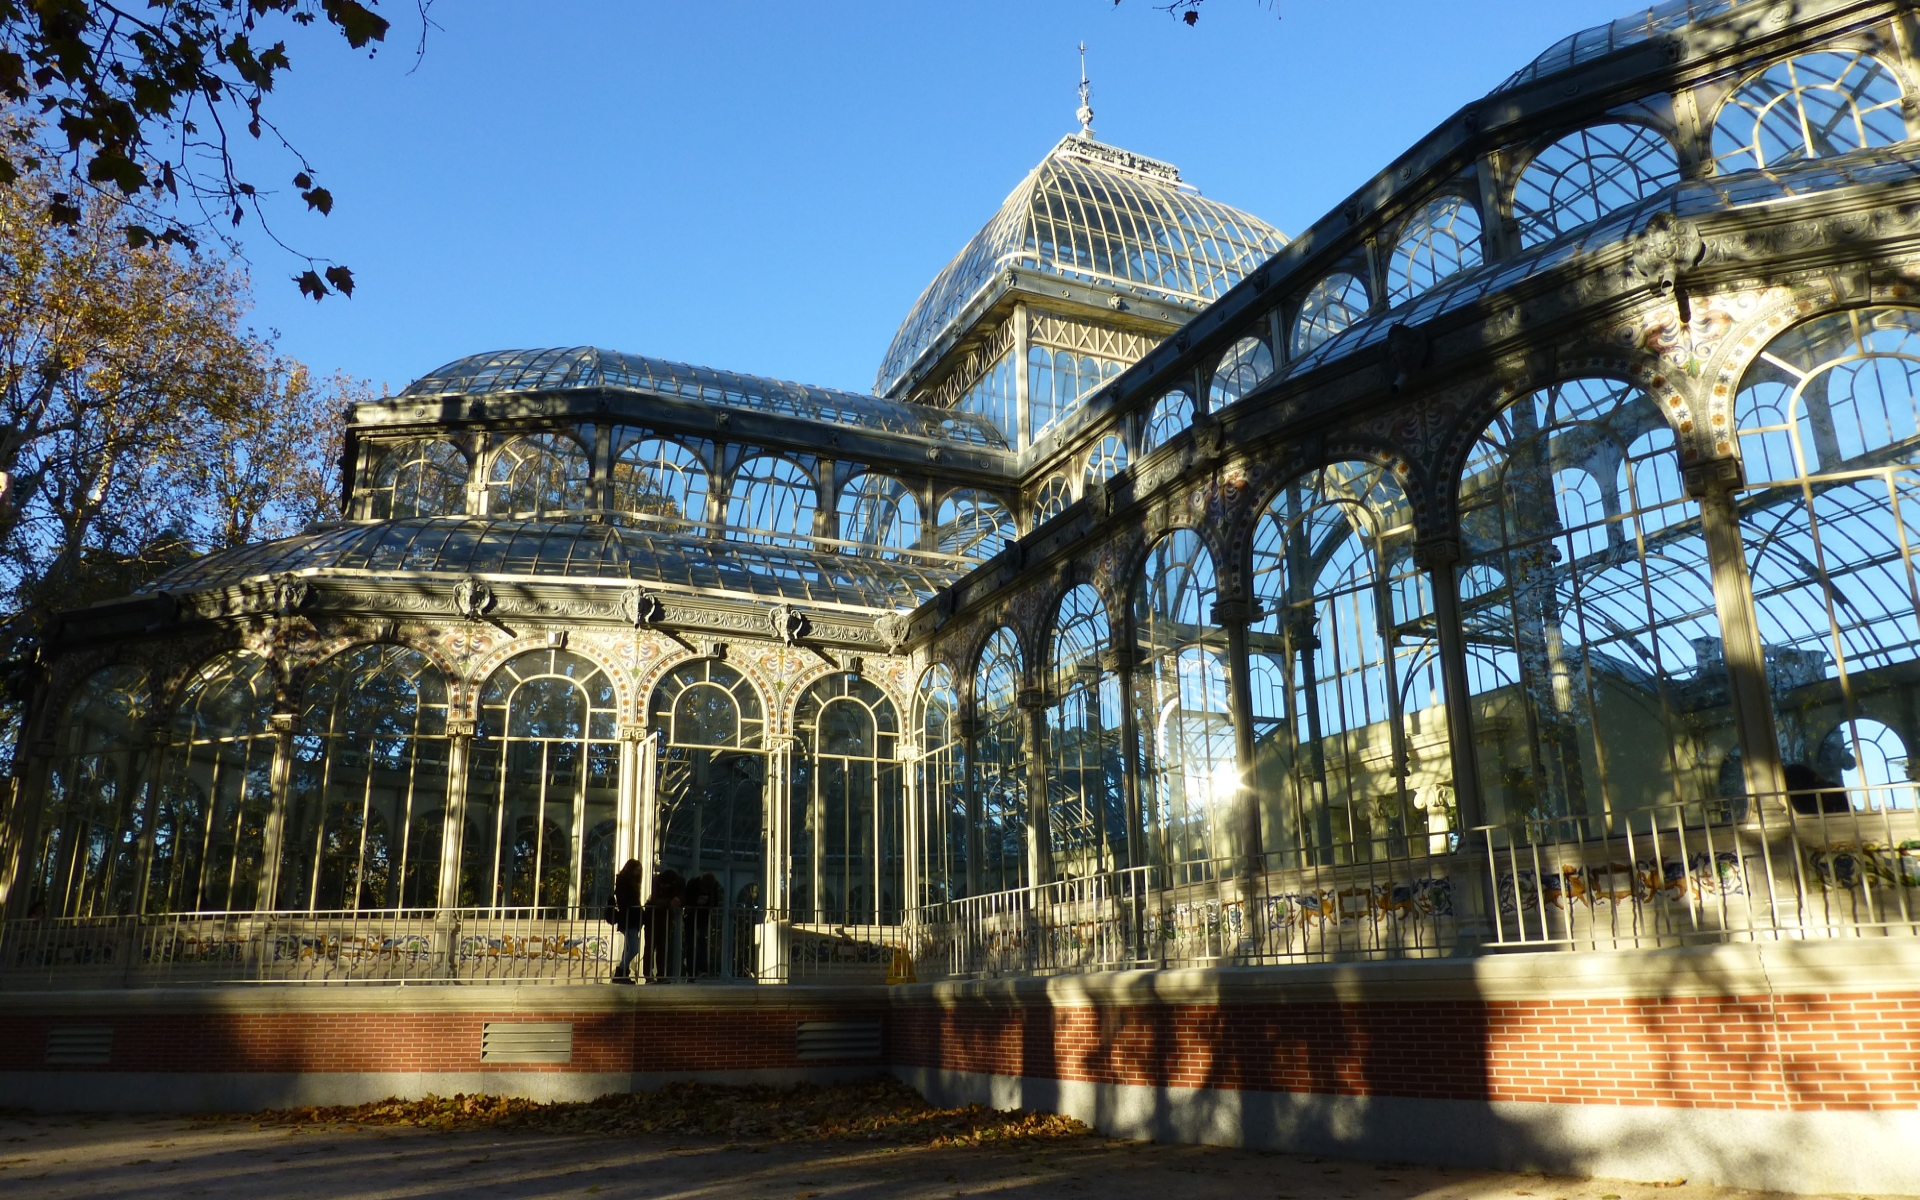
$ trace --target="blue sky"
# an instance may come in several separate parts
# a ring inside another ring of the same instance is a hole
[[[425,58],[414,67],[410,3],[387,0],[397,42],[372,59],[303,35],[272,111],[337,197],[331,218],[306,217],[287,191],[272,212],[287,241],[353,267],[359,291],[315,306],[287,282],[299,265],[248,228],[260,326],[278,330],[284,348],[321,371],[341,369],[395,389],[447,360],[481,350],[585,343],[864,391],[900,319],[929,280],[1075,120],[1078,41],[1086,40],[1101,139],[1174,162],[1207,195],[1256,213],[1289,233],[1308,226],[1396,153],[1565,34],[1623,15],[1627,0],[1319,0],[1208,0],[1197,27],[1181,26],[1146,0],[843,0],[835,2],[439,0]],[[272,184],[294,169],[273,159],[254,177]]]

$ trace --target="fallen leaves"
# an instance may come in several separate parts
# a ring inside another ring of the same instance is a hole
[[[657,1091],[606,1096],[594,1101],[543,1103],[512,1097],[462,1094],[408,1101],[396,1098],[355,1106],[307,1107],[245,1114],[258,1127],[323,1125],[340,1127],[407,1126],[445,1130],[518,1129],[539,1133],[607,1135],[694,1134],[746,1141],[866,1140],[921,1144],[936,1148],[1079,1138],[1092,1131],[1070,1117],[1017,1110],[1005,1113],[980,1105],[937,1109],[895,1079],[824,1086],[801,1085],[793,1088],[712,1086],[693,1082],[672,1083]]]

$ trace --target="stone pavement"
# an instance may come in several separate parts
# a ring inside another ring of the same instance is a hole
[[[580,1197],[657,1200],[933,1200],[954,1197],[1096,1197],[1100,1200],[1496,1200],[1728,1200],[1765,1194],[1691,1184],[1663,1186],[1457,1169],[1378,1165],[1312,1157],[1202,1147],[1149,1145],[1091,1137],[936,1149],[844,1141],[756,1142],[646,1135],[594,1138],[517,1129],[447,1132],[401,1127],[308,1126],[255,1128],[248,1122],[156,1116],[30,1115],[0,1113],[0,1193],[9,1199],[180,1197],[312,1200],[337,1198]]]

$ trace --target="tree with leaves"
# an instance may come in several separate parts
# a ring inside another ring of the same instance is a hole
[[[314,169],[273,123],[266,104],[278,79],[293,66],[284,35],[294,26],[332,28],[352,49],[372,52],[388,37],[390,22],[375,11],[375,0],[0,0],[0,97],[38,120],[14,122],[0,151],[0,188],[57,164],[66,178],[39,198],[49,219],[68,226],[80,223],[87,193],[109,193],[120,202],[115,212],[126,241],[136,249],[152,241],[192,249],[212,234],[237,250],[226,232],[251,213],[273,237],[262,203],[272,190],[240,176],[232,153],[236,135],[277,143],[293,161],[292,185],[308,208],[326,215],[334,203]],[[354,290],[350,268],[302,254],[306,265],[295,281],[313,299]],[[429,0],[417,0],[424,44]]]

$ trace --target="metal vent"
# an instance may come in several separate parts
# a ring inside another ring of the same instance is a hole
[[[49,1064],[104,1065],[110,1063],[114,1029],[110,1026],[57,1026],[50,1029],[47,1040],[45,1061]]]
[[[797,1027],[796,1042],[797,1058],[801,1060],[836,1059],[879,1059],[882,1053],[881,1022],[875,1021],[801,1021]]]
[[[510,1063],[570,1063],[572,1051],[572,1024],[563,1022],[488,1022],[483,1024],[481,1058],[483,1062]]]

